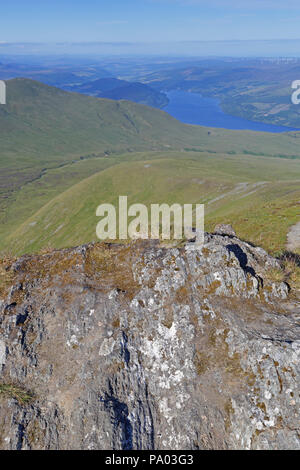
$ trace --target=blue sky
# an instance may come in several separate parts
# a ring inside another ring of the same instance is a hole
[[[201,41],[275,39],[300,39],[300,0],[87,0],[83,1],[73,0],[11,0],[6,2],[1,2],[0,11],[0,44],[4,47],[5,43],[42,42],[52,43],[57,42],[93,42],[166,43],[190,41]]]

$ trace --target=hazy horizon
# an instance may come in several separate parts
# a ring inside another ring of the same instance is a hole
[[[82,54],[143,55],[230,56],[300,56],[300,39],[299,35],[300,5],[296,0],[267,0],[179,0],[114,0],[110,2],[102,0],[87,0],[83,3],[70,0],[55,0],[41,3],[37,0],[14,0],[1,6],[0,29],[0,54]]]
[[[71,42],[73,41],[47,43],[35,42],[0,42],[0,56],[45,55],[65,55],[102,56],[106,55],[121,56],[156,56],[189,57],[193,56],[198,57],[300,57],[300,39],[290,40],[292,39],[258,40],[237,40],[193,41],[151,42],[108,42],[104,41],[88,42]]]

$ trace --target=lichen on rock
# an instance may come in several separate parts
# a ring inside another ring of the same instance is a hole
[[[0,416],[0,449],[300,449],[299,403],[300,301],[285,282],[276,282],[269,277],[270,270],[279,268],[279,262],[260,249],[224,232],[206,235],[203,249],[165,248],[156,242],[138,241],[128,245],[92,244],[41,255],[25,256],[13,262],[9,268],[9,283],[2,292],[0,302],[0,384],[14,384],[31,394],[32,400],[22,403],[9,393],[1,397]]]

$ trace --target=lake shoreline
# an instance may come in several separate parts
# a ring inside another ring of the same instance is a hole
[[[215,98],[204,97],[203,95],[179,90],[173,90],[168,92],[164,91],[169,100],[168,105],[163,108],[164,111],[185,124],[199,125],[204,127],[219,128],[234,130],[247,130],[274,133],[299,132],[300,129],[285,126],[281,126],[255,121],[249,120],[228,114],[222,110],[220,102]]]

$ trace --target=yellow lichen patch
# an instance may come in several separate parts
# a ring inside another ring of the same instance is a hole
[[[82,256],[66,250],[67,251],[56,251],[47,255],[37,255],[30,257],[24,259],[20,267],[19,282],[31,281],[36,279],[41,282],[45,281],[49,282],[49,279],[58,278],[61,286],[69,285],[73,280],[72,273],[77,264],[82,264]]]
[[[42,449],[43,449],[45,443],[46,433],[46,429],[41,428],[41,426],[39,420],[35,419],[31,421],[30,421],[26,430],[27,432],[28,440],[31,448]]]
[[[227,400],[224,407],[225,413],[225,429],[228,430],[230,429],[231,425],[231,417],[234,413],[234,408],[233,408],[231,399],[230,399],[228,400]]]
[[[266,406],[264,402],[257,402],[256,406],[260,409],[261,409],[266,416],[267,412]]]
[[[216,280],[209,284],[209,285],[206,290],[208,294],[214,294],[219,287],[221,286],[221,282],[218,280]]]
[[[0,257],[0,298],[4,298],[8,293],[9,289],[12,285],[14,280],[15,275],[12,270],[11,267],[12,263],[16,260],[14,258],[8,255],[3,255],[1,256]]]
[[[114,375],[120,372],[125,368],[125,364],[124,361],[119,361],[115,360],[109,365],[108,365],[107,369],[107,373]]]
[[[194,313],[190,315],[190,320],[194,327],[197,329],[199,325],[198,318],[196,314]]]
[[[206,256],[208,256],[212,253],[211,252],[208,248],[204,247],[202,249],[202,254]]]
[[[186,303],[190,300],[188,299],[189,295],[189,291],[187,287],[185,286],[183,286],[178,289],[177,290],[175,296],[175,302],[178,303]]]
[[[66,288],[61,292],[60,297],[64,305],[65,306],[69,305],[74,301],[76,296],[75,296],[70,289]]]
[[[277,375],[280,388],[280,393],[282,393],[283,387],[283,381],[281,376],[278,370],[279,364],[277,361],[274,361],[274,367],[275,365]]]
[[[194,358],[194,363],[196,370],[197,374],[200,375],[204,374],[205,372],[209,370],[210,361],[210,357],[204,353],[199,351],[196,351]]]
[[[164,311],[164,320],[163,318],[162,323],[166,328],[170,329],[172,327],[174,319],[173,310],[172,312],[171,306]]]
[[[134,260],[137,258],[139,249],[136,243],[134,248],[130,245],[113,245],[102,243],[90,246],[87,251],[84,267],[84,270],[89,279],[96,281],[99,288],[105,289],[116,289],[131,299],[133,298],[139,289],[139,285],[134,278],[132,267]]]
[[[241,357],[239,353],[230,353],[226,338],[227,340],[230,331],[223,323],[222,318],[218,316],[217,318],[212,319],[206,315],[206,333],[201,343],[197,343],[194,363],[198,374],[201,375],[207,371],[222,370],[224,374],[224,379],[228,385],[228,387],[244,387],[248,378],[252,378],[251,371],[245,371],[241,365]]]
[[[36,340],[38,337],[38,336],[37,332],[33,331],[34,330],[30,330],[26,332],[26,342],[27,346],[31,346]]]
[[[119,328],[120,326],[120,319],[119,317],[115,317],[112,322],[113,329],[114,328]]]
[[[256,382],[256,378],[255,374],[250,372],[247,377],[246,379],[247,383],[250,387],[254,387],[254,386]]]
[[[44,247],[40,249],[38,254],[43,255],[51,253],[55,251],[55,248],[49,241]]]

